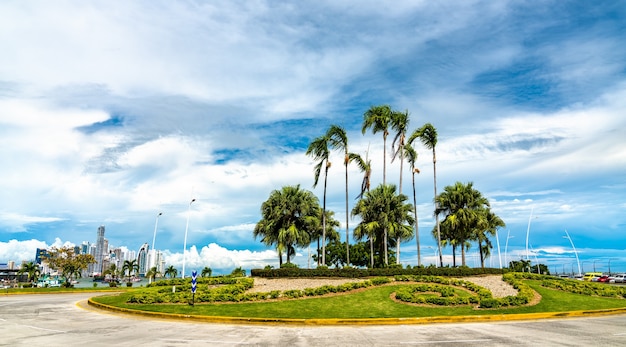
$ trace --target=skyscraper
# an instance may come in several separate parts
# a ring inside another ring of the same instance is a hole
[[[99,229],[97,232],[96,251],[95,257],[96,263],[93,271],[101,275],[104,269],[102,268],[103,262],[104,257],[108,254],[108,249],[104,249],[106,245],[104,236],[105,230],[104,224],[97,228]]]
[[[149,267],[148,261],[149,245],[145,242],[141,247],[138,253],[138,259],[137,257],[139,268],[139,273],[141,276],[145,275],[148,270],[148,265]]]

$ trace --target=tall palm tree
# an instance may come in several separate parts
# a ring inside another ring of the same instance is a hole
[[[356,162],[359,169],[364,175],[361,186],[360,194],[357,197],[357,199],[362,199],[365,193],[370,191],[371,165],[371,160],[367,158],[367,151],[365,160],[359,154],[353,153],[349,153],[350,161]],[[369,240],[370,248],[370,267],[373,268],[374,266],[374,261],[373,238],[373,234],[368,234],[367,236]]]
[[[457,245],[461,245],[462,257],[462,265],[466,266],[465,257],[466,243],[472,239],[478,224],[481,218],[482,210],[489,207],[489,202],[479,191],[473,188],[473,182],[465,183],[457,182],[452,186],[446,186],[441,194],[436,197],[438,208],[435,213],[445,215],[445,219],[446,227],[451,229]]]
[[[139,264],[136,258],[131,260],[125,260],[123,264],[122,270],[123,274],[127,272],[128,276],[127,277],[129,281],[131,276],[131,275],[139,271]]]
[[[313,189],[317,186],[322,167],[324,167],[324,180],[322,214],[322,228],[323,232],[322,239],[322,265],[326,266],[325,257],[325,249],[326,239],[325,235],[326,227],[326,195],[328,171],[331,166],[329,159],[330,154],[329,149],[329,138],[325,135],[316,138],[310,143],[305,154],[311,156],[319,162],[315,165],[314,174],[314,180]]]
[[[364,120],[362,128],[362,134],[365,134],[367,130],[371,128],[373,135],[381,131],[383,135],[383,184],[386,184],[386,140],[389,133],[389,128],[391,121],[393,111],[389,105],[381,105],[379,106],[373,106],[364,113]]]
[[[166,276],[170,278],[174,278],[177,277],[178,271],[172,264],[165,269],[164,276]]]
[[[432,149],[433,159],[433,167],[434,187],[435,211],[437,211],[438,207],[436,199],[437,195],[436,165],[436,152],[435,150],[438,138],[436,129],[431,123],[426,123],[420,128],[414,131],[414,132],[409,138],[407,142],[412,145],[413,141],[419,138],[423,145],[428,149]],[[441,249],[441,235],[439,219],[439,214],[435,213],[437,233],[437,238],[439,254],[439,259],[440,267],[443,267],[443,259]]]
[[[375,239],[381,248],[384,255],[384,265],[388,266],[388,261],[387,246],[388,238],[386,234],[389,233],[399,239],[408,237],[412,232],[412,224],[414,221],[411,215],[412,205],[405,202],[408,198],[402,194],[396,194],[396,185],[381,185],[370,192],[366,193],[365,197],[357,202],[352,211],[352,215],[357,215],[361,217],[361,221],[354,231],[355,237],[360,239],[366,235],[376,235]]]
[[[349,233],[349,222],[348,218],[349,213],[348,198],[348,165],[350,162],[350,156],[348,152],[348,138],[346,132],[342,127],[336,125],[332,125],[327,132],[330,147],[337,150],[342,150],[344,155],[345,177],[345,198],[346,220],[345,219],[346,227],[346,265],[350,265],[350,255],[349,250],[350,246]]]
[[[479,214],[479,218],[475,232],[474,238],[478,243],[481,265],[484,269],[484,262],[486,257],[488,257],[493,246],[488,236],[494,236],[499,228],[506,226],[503,220],[488,208],[483,208]]]
[[[279,255],[279,260],[282,266],[282,250],[287,254],[287,263],[290,263],[291,256],[295,254],[296,247],[302,247],[310,244],[310,231],[319,225],[319,203],[317,198],[312,192],[301,189],[299,185],[294,186],[286,186],[279,190],[274,190],[270,195],[267,201],[262,204],[261,209],[262,218],[256,225],[254,231],[254,237],[262,237],[262,241],[267,245],[275,244]],[[325,237],[325,229],[323,233]]]
[[[27,275],[27,282],[31,282],[32,279],[37,279],[39,276],[41,272],[38,264],[35,263],[31,261],[31,262],[26,263],[22,264],[20,269],[17,274],[22,274],[26,273]]]
[[[409,115],[408,111],[401,112],[393,111],[391,119],[391,128],[397,132],[392,143],[392,150],[393,154],[392,159],[392,163],[399,155],[400,161],[399,193],[402,194],[403,170],[404,155],[406,154],[404,149],[406,145],[406,135],[408,130],[409,122]],[[397,144],[397,149],[395,148]]]
[[[419,232],[416,198],[416,193],[415,174],[419,174],[420,170],[415,166],[418,158],[418,154],[412,146],[408,145],[404,147],[404,153],[409,164],[411,169],[412,177],[413,198],[413,202],[415,225],[415,234],[417,250],[417,256],[418,266],[422,265],[421,264],[421,254]]]

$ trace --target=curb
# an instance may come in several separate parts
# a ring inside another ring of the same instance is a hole
[[[299,319],[277,318],[231,317],[174,314],[136,310],[112,306],[96,302],[89,298],[86,305],[99,309],[111,312],[127,314],[153,318],[211,323],[234,324],[253,324],[306,325],[318,326],[347,325],[410,325],[444,323],[466,323],[512,321],[552,319],[585,317],[626,314],[626,308],[556,312],[517,314],[482,315],[470,316],[447,316],[394,318],[332,319]]]

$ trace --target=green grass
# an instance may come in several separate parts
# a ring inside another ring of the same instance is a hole
[[[309,298],[269,302],[225,304],[197,304],[193,306],[182,304],[171,305],[167,304],[149,305],[125,304],[129,294],[123,293],[119,295],[98,297],[92,300],[109,305],[132,309],[166,313],[232,317],[269,318],[313,319],[352,318],[397,318],[420,317],[526,313],[555,312],[620,308],[626,307],[626,299],[593,297],[579,294],[573,294],[541,287],[539,281],[525,281],[543,297],[538,305],[499,309],[482,310],[467,306],[455,307],[414,306],[393,301],[389,296],[403,284],[376,287],[357,292],[328,297]]]

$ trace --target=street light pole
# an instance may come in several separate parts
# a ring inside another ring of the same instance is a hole
[[[508,241],[509,239],[514,237],[515,236],[510,236],[510,230],[508,230],[507,234],[507,238],[505,244],[505,264],[507,268],[509,268],[509,264],[507,256],[508,246]]]
[[[500,251],[500,245],[498,236],[498,232],[496,229],[496,240],[497,244],[498,252],[499,268],[502,269],[502,259]]]
[[[155,242],[157,230],[159,216],[161,216],[163,212],[159,212],[156,217],[155,225],[152,243],[152,247],[151,250],[152,254],[150,266],[150,269],[155,266],[156,266],[156,257]],[[149,277],[149,283],[153,282],[152,281],[152,277]]]
[[[572,240],[569,234],[565,228],[566,237],[563,237],[569,239],[570,242],[575,253],[576,258],[578,266],[578,275],[582,275],[580,262],[579,259],[576,249]]]
[[[185,279],[185,267],[186,253],[186,249],[188,230],[190,213],[191,205],[196,199],[194,197],[189,203],[185,232],[184,241],[183,257],[182,274],[181,278]]]
[[[526,253],[526,261],[530,260],[529,259],[529,251],[528,247],[529,243],[529,234],[531,221],[534,208],[535,207],[531,207],[531,211],[528,222],[526,237],[526,245],[525,249]]]

